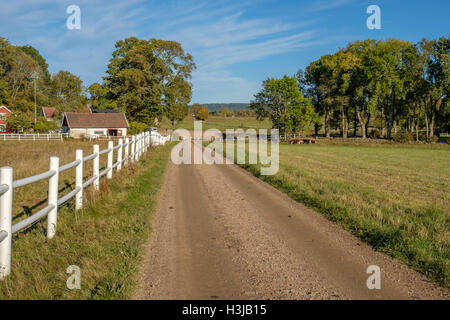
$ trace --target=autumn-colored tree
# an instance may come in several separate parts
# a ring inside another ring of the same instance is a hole
[[[195,103],[191,106],[190,111],[190,113],[195,117],[196,117],[199,110],[202,106],[200,104],[196,103]]]
[[[198,110],[197,115],[197,119],[204,121],[208,119],[209,115],[209,109],[203,106]]]

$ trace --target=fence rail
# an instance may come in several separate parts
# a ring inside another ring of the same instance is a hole
[[[69,133],[42,134],[39,133],[35,134],[0,134],[0,140],[6,141],[7,140],[21,141],[26,140],[30,140],[34,141],[41,140],[63,140],[63,138],[65,138],[69,137]]]
[[[47,216],[47,238],[52,239],[55,235],[57,228],[58,207],[75,197],[75,211],[83,208],[83,190],[92,184],[95,191],[99,191],[99,179],[104,176],[108,179],[112,179],[114,170],[117,172],[121,170],[123,165],[138,161],[141,156],[153,145],[164,145],[170,138],[153,133],[145,132],[130,138],[120,139],[115,147],[113,141],[109,141],[107,149],[100,151],[97,144],[93,146],[93,153],[83,157],[83,150],[79,149],[75,151],[75,161],[60,166],[58,157],[50,157],[50,170],[33,176],[13,181],[13,167],[0,167],[0,281],[11,273],[11,251],[12,235]],[[40,181],[45,179],[49,179],[47,206],[30,216],[12,225],[13,193],[15,189]],[[58,199],[59,173],[75,168],[75,189]],[[83,163],[93,160],[93,176],[83,182]],[[99,161],[100,156],[107,154],[107,168],[100,172]],[[117,161],[113,162],[115,150],[117,153]]]

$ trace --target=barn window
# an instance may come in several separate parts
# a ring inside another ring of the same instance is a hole
[[[5,121],[6,119],[6,114],[1,113],[0,116],[0,120],[1,120]]]

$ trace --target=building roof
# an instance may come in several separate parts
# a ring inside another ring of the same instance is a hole
[[[69,128],[129,128],[128,122],[124,114],[120,113],[84,113],[66,112],[64,115],[64,120]]]
[[[120,111],[116,109],[92,109],[91,107],[91,112],[94,113],[120,113]]]
[[[6,106],[2,105],[0,105],[0,109],[4,108],[6,110],[10,113],[12,113]]]
[[[47,119],[53,119],[56,111],[56,108],[50,107],[43,107],[42,109],[44,117]]]

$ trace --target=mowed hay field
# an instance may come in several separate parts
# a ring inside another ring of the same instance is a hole
[[[286,193],[294,199],[315,209],[368,243],[378,250],[400,259],[425,275],[444,286],[449,286],[450,254],[449,250],[450,234],[450,147],[446,145],[377,145],[351,144],[339,145],[320,142],[315,145],[280,145],[280,170],[275,176],[260,176],[264,180]],[[246,169],[258,176],[259,167],[246,165]]]
[[[106,149],[108,141],[85,142],[78,140],[67,140],[63,141],[0,141],[0,167],[5,166],[11,166],[14,171],[14,180],[20,179],[41,173],[49,170],[49,161],[51,156],[56,156],[60,158],[60,166],[66,164],[75,160],[75,149],[83,149],[84,156],[93,154],[93,144],[100,144],[100,150]],[[14,190],[13,209],[13,224],[45,207],[47,203],[48,179],[43,180]],[[60,173],[59,184],[59,198],[74,189],[75,175],[75,168]],[[85,179],[92,177],[92,159],[84,164],[84,172]],[[107,155],[100,156],[100,168],[106,167]],[[91,185],[87,190],[86,195],[89,200],[89,192],[92,188]],[[115,151],[115,160],[117,156]]]

